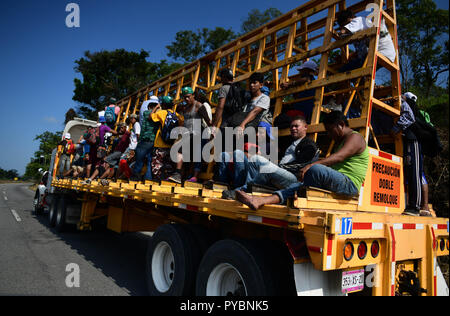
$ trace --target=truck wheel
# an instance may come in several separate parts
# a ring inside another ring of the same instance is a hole
[[[40,193],[38,189],[35,194],[34,200],[33,201],[34,207],[34,211],[35,215],[42,215],[44,211],[44,209],[41,205]]]
[[[55,227],[57,232],[61,232],[65,231],[66,227],[66,223],[67,205],[67,198],[63,196],[59,198],[58,205],[56,212],[55,221]]]
[[[218,240],[218,238],[214,232],[200,225],[190,224],[184,226],[187,230],[191,232],[195,240],[196,246],[199,250],[201,252],[201,256],[203,256],[209,248],[214,242]]]
[[[194,291],[195,277],[198,265],[201,259],[200,252],[195,244],[193,236],[185,227],[177,224],[167,224],[159,227],[150,240],[148,245],[146,271],[148,289],[151,296],[181,296],[192,295]]]
[[[49,223],[50,227],[54,227],[56,222],[56,218],[60,197],[59,195],[53,195],[52,197],[51,204],[49,210]]]
[[[246,241],[228,240],[222,240],[217,242],[207,251],[202,260],[198,272],[196,286],[196,296],[260,296],[275,295],[272,279],[272,272],[270,268],[267,264],[268,260],[264,254],[263,249],[254,243]]]

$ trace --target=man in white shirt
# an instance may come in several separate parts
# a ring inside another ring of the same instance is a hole
[[[337,19],[340,29],[337,33],[342,37],[348,36],[359,32],[377,26],[368,24],[368,21],[366,17],[355,17],[351,10],[347,9],[339,13]],[[350,58],[349,62],[340,69],[340,72],[344,72],[356,69],[362,67],[368,53],[368,49],[369,39],[363,39],[353,43],[356,51]],[[384,19],[382,19],[381,24],[380,36],[378,46],[378,51],[386,57],[392,62],[395,62],[396,52],[392,38],[386,26]]]
[[[151,107],[149,108],[153,108],[160,103],[159,100],[159,98],[155,96],[151,96],[149,100],[143,102],[139,112],[139,121],[142,125],[143,119],[144,121],[143,113],[148,110],[149,106]]]

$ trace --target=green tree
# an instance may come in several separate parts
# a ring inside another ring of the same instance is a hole
[[[217,27],[212,30],[204,28],[196,32],[189,30],[185,30],[177,32],[174,41],[169,45],[165,47],[168,49],[168,56],[176,60],[179,60],[185,63],[189,63],[217,49],[238,36],[230,29],[225,29],[221,27]]]
[[[411,85],[422,88],[426,97],[430,96],[433,86],[439,84],[438,79],[441,74],[449,71],[448,49],[449,15],[448,10],[438,9],[434,1],[430,0],[396,0],[397,10],[399,49],[401,68],[402,81],[404,90],[409,90]]]
[[[76,111],[72,108],[71,108],[66,112],[65,116],[65,119],[64,124],[66,124],[70,121],[74,119],[77,115]]]
[[[19,177],[18,171],[14,169],[9,170],[5,170],[1,168],[0,169],[0,179],[3,180],[12,180]]]
[[[247,17],[243,23],[242,22],[241,30],[243,34],[247,33],[261,26],[282,15],[282,12],[275,8],[270,8],[262,12],[257,9],[254,9],[249,12]]]
[[[46,132],[36,136],[34,140],[39,142],[39,148],[34,154],[29,164],[27,164],[26,169],[24,176],[25,178],[38,180],[40,177],[39,168],[46,170],[50,169],[49,168],[51,157],[52,152],[57,146],[61,140],[62,136],[62,132],[58,132],[54,133],[46,131]]]
[[[97,112],[103,110],[106,106],[110,104],[110,97],[119,100],[178,68],[180,64],[169,64],[164,60],[159,63],[152,63],[145,60],[149,57],[149,53],[143,50],[138,53],[134,52],[130,52],[123,49],[118,49],[113,51],[85,52],[84,57],[74,61],[77,65],[74,70],[82,75],[82,81],[78,78],[74,79],[75,88],[74,93],[73,100],[80,103],[77,110],[78,114],[86,118],[96,120],[97,118]]]

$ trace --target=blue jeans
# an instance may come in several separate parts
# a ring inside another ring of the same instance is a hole
[[[135,150],[136,161],[133,168],[133,174],[135,175],[139,175],[143,167],[144,163],[144,159],[147,158],[147,171],[145,175],[145,180],[152,180],[151,164],[153,147],[154,143],[152,142],[139,142]]]
[[[280,204],[284,204],[287,199],[294,197],[296,192],[303,186],[314,187],[331,191],[340,194],[350,196],[357,196],[359,192],[354,183],[345,175],[333,169],[323,165],[318,164],[311,167],[306,173],[304,177],[304,183],[300,182],[293,184],[286,189],[275,192],[280,198]]]
[[[246,191],[248,184],[268,185],[272,185],[278,189],[283,189],[288,187],[293,184],[297,183],[298,181],[295,175],[288,171],[279,167],[264,157],[259,155],[255,155],[248,159],[248,172],[246,182],[242,187],[238,188],[238,190]]]
[[[230,154],[226,152],[221,153],[220,161],[216,163],[218,167],[216,177],[218,181],[225,183],[232,183],[233,188],[237,188],[242,186],[246,184],[248,175],[248,168],[249,164],[246,155],[241,150],[236,150],[233,154],[233,160]],[[231,161],[232,160],[234,164],[234,171],[231,173],[228,167]]]

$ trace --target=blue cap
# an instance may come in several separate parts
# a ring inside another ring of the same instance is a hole
[[[100,116],[102,117],[99,117],[99,122],[102,123],[106,123],[106,120],[104,116]]]
[[[274,140],[274,138],[272,134],[272,125],[266,122],[260,122],[258,126],[258,127],[262,127],[266,129],[267,134],[271,140]]]
[[[262,93],[268,96],[270,96],[270,91],[268,87],[264,86],[260,89]]]

